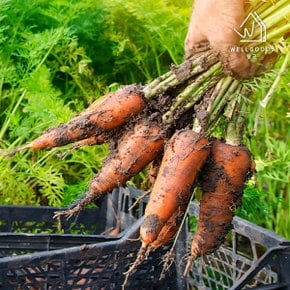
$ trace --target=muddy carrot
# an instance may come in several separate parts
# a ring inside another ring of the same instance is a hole
[[[207,157],[209,153],[208,143],[207,139],[203,137],[191,130],[187,129],[183,129],[176,132],[170,140],[166,147],[160,168],[150,196],[148,204],[145,211],[145,215],[140,230],[140,234],[142,242],[142,247],[146,247],[156,240],[162,228],[179,206],[187,205],[189,199],[193,188],[196,177]]]
[[[118,127],[128,121],[132,117],[138,114],[145,108],[146,104],[141,88],[135,85],[128,85],[119,90],[114,93],[108,94],[98,105],[96,109],[91,111],[90,120],[96,124],[104,130],[110,130]]]
[[[179,206],[166,223],[162,228],[157,237],[151,244],[152,247],[156,249],[162,246],[164,246],[175,236],[178,231],[184,216],[187,206],[186,204],[183,204]]]
[[[180,208],[186,207],[190,199],[191,195],[197,175],[209,153],[209,143],[207,139],[201,136],[201,134],[188,129],[183,129],[177,131],[171,138],[166,146],[159,171],[148,202],[140,229],[140,236],[142,243],[134,263],[130,266],[129,270],[125,273],[125,285],[128,280],[129,275],[135,271],[138,266],[148,256],[154,245],[156,248],[160,246],[173,234],[174,227],[173,223],[175,220],[174,213]]]
[[[105,136],[101,135],[96,135],[98,136],[92,136],[88,138],[81,140],[75,143],[63,153],[57,154],[58,157],[62,159],[66,157],[68,153],[81,147],[88,146],[96,145],[100,145],[104,143],[106,140]]]
[[[191,247],[191,255],[185,273],[188,273],[190,266],[196,257],[212,252],[216,249],[223,243],[226,236],[232,226],[232,221],[236,208],[240,205],[243,190],[245,182],[253,170],[253,164],[249,150],[243,145],[236,146],[227,144],[219,140],[215,140],[212,145],[211,151],[211,155],[201,173],[201,188],[203,193],[200,205],[200,210],[198,227],[193,239]]]
[[[100,170],[90,183],[89,189],[84,198],[79,201],[74,207],[66,211],[57,213],[57,216],[62,215],[70,216],[80,211],[87,204],[113,190],[114,188],[125,184],[125,182],[145,168],[148,164],[160,154],[163,150],[165,140],[163,129],[157,124],[151,123],[146,120],[142,120],[141,122],[136,124],[133,129],[126,132],[119,142],[116,150],[111,152]]]
[[[7,155],[12,155],[21,150],[26,148],[33,149],[46,149],[61,146],[97,135],[105,131],[111,130],[120,126],[141,112],[145,108],[146,104],[143,94],[140,87],[135,85],[128,85],[112,93],[107,94],[107,95],[94,103],[94,106],[92,106],[79,115],[74,117],[68,122],[49,129],[42,135],[31,142],[12,151]]]

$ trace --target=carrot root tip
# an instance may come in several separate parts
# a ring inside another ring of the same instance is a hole
[[[161,280],[165,278],[165,275],[169,270],[171,266],[175,260],[175,255],[173,251],[172,250],[172,249],[166,253],[162,259],[163,261],[163,266],[162,271],[160,275],[160,279],[158,280]]]
[[[28,148],[28,145],[22,145],[24,146],[20,146],[8,152],[3,154],[4,158],[5,157],[11,158],[12,157],[19,152],[23,150]]]
[[[190,255],[187,262],[184,272],[184,274],[183,274],[185,277],[189,275],[189,273],[194,261],[195,261],[196,257],[195,255]]]
[[[82,196],[81,197],[81,198],[71,204],[66,210],[60,211],[55,212],[54,216],[53,217],[54,219],[58,219],[62,216],[64,216],[68,219],[69,219],[74,215],[78,213],[84,209],[86,205],[90,204],[92,202],[99,197],[95,195],[90,192],[88,192]]]
[[[151,247],[144,247],[142,246],[139,250],[135,261],[134,262],[126,272],[124,273],[125,277],[123,284],[123,289],[128,282],[129,276],[134,273],[139,265],[145,260],[146,260],[150,253],[152,249]]]
[[[149,214],[149,215],[145,217],[142,223],[140,231],[141,235],[141,239],[143,243],[143,246],[146,246],[155,241],[161,229],[164,224],[159,217],[155,214]]]

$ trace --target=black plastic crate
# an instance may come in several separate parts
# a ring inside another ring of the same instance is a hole
[[[238,217],[235,217],[233,221],[233,229],[228,240],[217,250],[211,254],[205,256],[196,260],[191,270],[187,281],[190,289],[265,289],[279,289],[283,290],[290,289],[290,241],[285,239],[271,231],[263,228]],[[189,215],[197,217],[199,213],[199,207],[196,203],[192,203],[189,210]],[[192,237],[192,233],[187,232],[183,237],[187,242],[188,247],[190,247],[190,241]]]
[[[63,220],[66,234],[57,234],[57,224],[52,219],[55,208],[43,208],[45,213],[42,217],[40,212],[34,216],[34,222],[28,217],[30,212],[36,208],[17,208],[13,210],[19,211],[15,216],[9,216],[14,222],[8,224],[17,224],[6,228],[18,231],[26,228],[26,223],[39,226],[45,224],[43,231],[54,232],[43,234],[32,234],[4,233],[0,234],[0,245],[2,253],[0,260],[0,288],[5,289],[121,289],[124,279],[124,273],[135,259],[140,243],[138,236],[141,219],[137,219],[143,215],[145,206],[144,200],[140,202],[137,208],[129,209],[139,196],[141,192],[130,187],[115,189],[103,203],[99,209],[90,209],[85,211],[72,221]],[[177,279],[178,275],[176,266],[171,268],[164,279],[159,280],[162,269],[161,259],[169,247],[167,247],[159,251],[154,252],[138,269],[136,273],[132,275],[128,284],[128,289],[184,289],[184,284],[180,287],[177,283],[185,281]],[[112,229],[120,222],[122,232],[117,236],[99,235],[100,232]],[[98,231],[94,230],[88,235],[83,235],[90,227],[93,220],[99,225]],[[75,223],[81,223],[79,235],[76,232]],[[20,237],[9,245],[7,237],[11,240],[15,237]],[[91,214],[86,216],[87,211]],[[26,237],[25,241],[20,238]],[[23,216],[23,211],[27,212]],[[72,243],[77,246],[72,247]]]
[[[104,201],[99,209],[94,209],[96,217],[87,220],[88,216],[84,213],[66,225],[67,230],[65,234],[49,233],[28,235],[25,251],[31,254],[17,255],[17,240],[10,248],[5,239],[10,233],[0,235],[0,246],[6,244],[2,249],[7,247],[6,257],[0,258],[0,288],[7,289],[121,289],[124,279],[124,273],[134,261],[140,245],[138,238],[139,226],[145,205],[146,199],[141,202],[138,207],[131,211],[129,208],[139,195],[140,191],[130,187],[126,189],[119,188],[109,195],[109,199]],[[249,288],[258,289],[290,289],[290,242],[271,232],[239,218],[235,218],[233,224],[234,228],[227,243],[214,253],[196,260],[187,279],[182,275],[186,260],[186,255],[190,246],[191,233],[187,230],[187,223],[183,228],[175,249],[175,260],[165,277],[160,280],[160,276],[162,269],[162,258],[171,245],[152,253],[129,279],[126,289],[245,289]],[[99,235],[101,232],[115,227],[120,220],[123,231],[116,237]],[[58,239],[58,243],[45,243],[46,251],[43,245],[36,247],[34,242],[29,243],[29,238],[37,240],[43,236],[49,240]],[[92,221],[99,221],[99,228],[87,234],[86,224],[91,227]],[[192,203],[188,214],[198,216],[198,205]],[[83,217],[80,233],[76,233],[76,228],[72,226],[81,222]],[[45,222],[52,223],[52,214],[48,214],[49,218]],[[38,215],[34,217],[37,222],[43,218]],[[49,229],[58,229],[53,224]],[[23,245],[23,241],[19,241],[19,246]],[[11,235],[17,236],[17,232]]]
[[[132,204],[136,197],[140,195],[141,191],[134,189],[134,194],[130,194],[129,186],[127,189],[122,188],[116,189],[110,194],[101,200],[98,207],[88,208],[82,211],[77,215],[69,219],[62,217],[59,221],[52,218],[55,212],[62,209],[56,207],[32,206],[0,206],[0,258],[8,256],[41,251],[48,251],[76,246],[84,244],[89,244],[117,239],[121,237],[124,230],[131,226],[133,222],[140,218],[143,213],[143,202],[140,203],[139,207],[142,211],[128,211],[129,203]],[[119,234],[116,234],[116,228],[119,228]],[[114,236],[109,234],[114,231]]]

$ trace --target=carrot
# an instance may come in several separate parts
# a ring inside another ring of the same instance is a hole
[[[208,140],[193,131],[188,129],[184,129],[176,132],[170,140],[166,148],[162,162],[145,211],[144,219],[141,225],[140,232],[142,243],[142,247],[146,247],[156,240],[162,228],[179,206],[186,205],[190,197],[197,174],[205,161],[209,153]]]
[[[161,154],[155,158],[149,165],[147,171],[147,176],[145,180],[141,183],[140,188],[145,191],[149,191],[151,190],[154,183],[155,182],[162,159],[162,154]]]
[[[113,114],[114,116],[121,111],[125,112],[129,110],[129,108],[123,108],[125,105],[125,103],[129,105],[134,113],[136,109],[138,112],[138,107],[141,106],[145,107],[145,101],[144,97],[140,98],[143,94],[141,92],[141,87],[136,85],[132,84],[130,85],[126,85],[114,92],[110,92],[102,96],[97,99],[84,110],[75,116],[75,118],[80,117],[89,113],[93,113],[97,110],[105,114],[110,113],[106,111],[117,112]],[[112,106],[110,105],[115,104]]]
[[[128,85],[113,93],[107,95],[107,97],[101,100],[96,109],[91,111],[91,115],[89,118],[90,120],[104,130],[110,130],[118,127],[128,121],[131,117],[135,116],[141,112],[146,106],[146,102],[141,91],[140,87],[133,85]]]
[[[199,222],[197,230],[192,241],[191,250],[191,255],[185,272],[188,273],[189,268],[196,257],[212,252],[221,245],[232,226],[232,221],[236,207],[240,205],[243,190],[245,182],[253,170],[251,155],[248,149],[243,145],[238,146],[226,144],[219,140],[215,140],[212,145],[210,158],[202,171],[200,184],[203,192],[200,207]]]
[[[88,191],[83,199],[79,200],[77,204],[74,207],[59,213],[55,216],[64,215],[70,216],[82,210],[84,206],[114,189],[115,187],[123,185],[133,176],[140,172],[142,170],[154,159],[162,152],[165,140],[164,131],[158,124],[154,125],[146,120],[142,120],[141,122],[136,124],[133,129],[126,132],[120,140],[116,150],[111,153],[100,170],[90,183]]]
[[[24,149],[49,149],[54,147],[58,147],[81,140],[86,139],[94,135],[98,135],[100,133],[100,128],[89,119],[89,116],[84,116],[78,119],[74,119],[66,123],[64,123],[52,128],[49,128],[44,134],[27,144],[19,147],[12,151],[9,155],[12,156],[17,152]]]
[[[79,141],[75,144],[73,146],[74,149],[85,146],[99,145],[104,143],[105,141],[105,137],[102,135],[95,135],[97,136],[92,136],[90,137]]]
[[[175,211],[166,223],[162,228],[157,237],[151,244],[151,246],[155,249],[165,245],[174,237],[178,230],[181,225],[187,206],[186,204],[181,204]]]
[[[140,233],[142,244],[135,261],[125,274],[124,286],[127,283],[129,275],[135,271],[138,266],[149,254],[153,247],[157,248],[166,243],[174,234],[174,223],[178,216],[178,210],[186,207],[190,199],[195,180],[199,171],[206,159],[209,153],[208,140],[200,134],[188,129],[183,129],[177,131],[170,139],[166,147],[158,174],[151,193],[145,212],[144,218],[141,224]]]
[[[106,139],[105,136],[101,135],[96,135],[98,136],[92,136],[90,137],[79,141],[74,144],[64,152],[56,155],[62,159],[66,157],[68,153],[81,147],[85,146],[100,145],[104,143]]]
[[[74,117],[68,122],[49,129],[41,136],[31,142],[12,151],[9,155],[13,155],[17,152],[23,149],[46,149],[61,146],[97,135],[105,131],[111,130],[120,126],[126,122],[132,117],[140,113],[145,108],[146,103],[140,88],[135,85],[128,85],[112,93],[110,93],[95,102],[87,109],[82,113]]]

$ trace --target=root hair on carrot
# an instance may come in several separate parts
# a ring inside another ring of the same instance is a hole
[[[172,265],[175,261],[175,253],[173,252],[174,248],[172,246],[171,250],[166,253],[162,258],[163,267],[160,275],[159,280],[163,280],[165,277],[165,275],[169,270]]]
[[[150,190],[148,190],[146,191],[136,198],[135,202],[128,208],[128,211],[130,211],[140,203],[142,199],[143,199],[150,194]]]
[[[147,259],[149,255],[152,250],[152,248],[150,247],[141,247],[138,252],[137,255],[136,259],[133,264],[129,267],[128,271],[127,271],[124,273],[125,277],[122,287],[123,290],[128,282],[130,274],[131,275],[136,271],[138,266],[145,260]]]
[[[99,197],[91,195],[89,191],[87,191],[81,198],[76,201],[65,210],[55,212],[55,213],[53,217],[55,219],[61,218],[59,217],[64,216],[68,219],[67,220],[71,218],[73,215],[77,214],[85,208],[85,206],[89,204]]]

